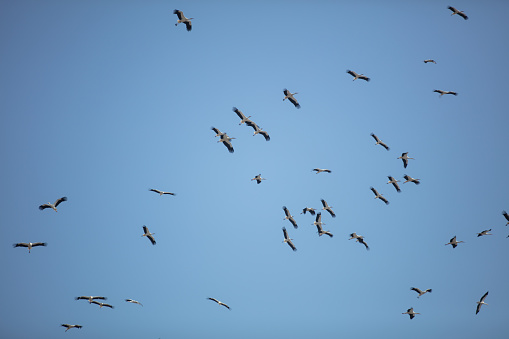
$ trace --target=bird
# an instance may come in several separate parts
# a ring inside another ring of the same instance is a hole
[[[476,302],[477,304],[476,310],[476,314],[478,314],[480,310],[482,305],[488,305],[488,304],[484,302],[484,301],[487,296],[489,292],[488,290],[481,298],[480,301]]]
[[[375,194],[375,198],[373,199],[379,199],[385,203],[387,206],[389,203],[389,202],[385,197],[384,198],[382,194],[378,193],[378,192],[375,188],[371,187],[370,186],[370,190]]]
[[[150,233],[147,226],[144,225],[143,227],[144,233],[142,236],[146,236],[151,242],[153,246],[154,244],[155,246],[156,242],[153,236],[156,233]]]
[[[315,224],[317,227],[318,232],[319,236],[321,236],[325,234],[332,238],[333,236],[333,234],[329,231],[325,231],[323,230],[321,225],[322,225],[321,221],[320,223],[315,223]]]
[[[268,133],[268,132],[262,130],[258,125],[254,124],[253,128],[255,128],[255,130],[253,136],[260,134],[264,137],[266,141],[270,141],[270,137]]]
[[[149,189],[149,191],[155,192],[159,194],[161,197],[164,194],[174,195],[173,196],[177,194],[169,192],[168,192],[157,190],[159,189]]]
[[[66,328],[65,332],[66,332],[70,329],[73,328],[77,328],[79,329],[83,327],[80,325],[63,324],[61,324],[61,325],[62,327],[66,327]]]
[[[328,206],[327,202],[323,199],[321,199],[321,200],[323,207],[322,209],[328,211],[334,219],[336,217],[335,213],[332,211],[332,207],[330,206]]]
[[[389,180],[387,183],[388,184],[392,184],[395,188],[399,194],[401,191],[399,185],[396,183],[401,181],[397,180],[395,180],[392,176],[388,176]]]
[[[357,74],[356,72],[349,70],[346,71],[346,72],[354,77],[353,81],[355,81],[357,79],[361,79],[369,82],[370,80],[371,79],[367,77],[362,74]]]
[[[314,208],[310,208],[306,207],[302,210],[304,211],[300,213],[302,214],[306,214],[306,212],[308,212],[312,215],[315,215],[315,210]]]
[[[322,223],[321,220],[321,212],[318,212],[316,215],[315,221],[313,222],[313,226],[314,225],[321,228],[321,225],[325,225],[325,223]]]
[[[295,94],[298,94],[298,92],[292,93],[285,88],[284,91],[285,96],[283,100],[283,101],[287,99],[297,108],[299,109],[301,107],[297,100],[294,97]]]
[[[75,300],[88,300],[89,302],[89,304],[96,299],[103,300],[107,300],[107,297],[97,296],[81,296],[79,297],[75,297]]]
[[[47,243],[41,242],[30,243],[32,242],[28,243],[19,243],[13,244],[13,246],[14,248],[19,247],[28,247],[29,253],[33,247],[40,246],[47,246]]]
[[[286,217],[282,220],[289,220],[292,224],[295,227],[293,228],[298,228],[296,221],[294,220],[292,215],[290,213],[286,206],[284,206],[282,207],[286,215]]]
[[[507,221],[506,226],[509,225],[509,214],[504,210],[503,212],[502,210],[502,215],[504,216]]]
[[[217,136],[221,137],[227,133],[224,133],[220,131],[220,130],[214,127],[211,127],[211,131],[212,130],[216,133],[215,137],[219,137]]]
[[[376,143],[375,145],[380,145],[382,146],[388,151],[391,149],[383,142],[373,133],[369,134],[375,139]]]
[[[436,61],[432,59],[428,59],[424,60],[424,63],[429,63],[430,62],[436,64]]]
[[[232,109],[238,116],[241,120],[239,124],[240,125],[249,121],[250,121],[249,119],[251,116],[246,117],[242,112],[235,107],[232,108]]]
[[[410,159],[416,160],[413,158],[408,157],[408,152],[403,152],[401,156],[396,159],[402,159],[404,166],[404,168],[407,168],[408,162],[409,158]]]
[[[230,307],[226,304],[214,298],[210,298],[210,297],[206,299],[211,300],[229,309],[230,311]]]
[[[176,27],[179,23],[183,23],[186,25],[187,31],[191,31],[192,29],[191,20],[195,18],[186,18],[183,13],[182,11],[178,10],[175,9],[172,13],[177,15],[179,20],[177,22],[175,25]]]
[[[449,243],[445,244],[446,245],[452,245],[453,248],[456,248],[459,243],[465,243],[462,241],[458,241],[456,240],[456,236],[452,237],[454,238],[451,238]]]
[[[414,318],[416,314],[420,314],[421,313],[416,313],[413,311],[413,307],[409,309],[408,308],[407,312],[401,314],[407,314],[411,317],[409,318],[412,319]]]
[[[316,168],[311,171],[316,171],[316,174],[323,173],[321,172],[331,173],[331,170],[326,169],[322,169]]]
[[[143,306],[141,303],[135,300],[131,299],[125,299],[125,301],[131,303],[136,304],[140,304],[138,305]]]
[[[68,200],[67,197],[63,197],[58,199],[57,199],[54,204],[52,204],[49,202],[45,204],[40,205],[39,208],[41,210],[43,210],[47,208],[51,208],[56,212],[57,212],[57,208],[56,208],[60,203]]]
[[[403,183],[403,184],[408,182],[412,182],[417,185],[421,184],[420,183],[419,179],[415,179],[411,177],[406,174],[405,173],[404,177],[406,181],[404,182]]]
[[[258,175],[251,179],[251,181],[256,180],[257,184],[260,184],[262,180],[266,180],[266,179],[261,177],[261,174],[258,174]]]
[[[227,148],[230,153],[234,153],[234,150],[231,141],[232,139],[236,139],[234,138],[230,138],[225,132],[224,134],[220,136],[220,140],[217,142],[222,142]]]
[[[463,13],[465,12],[461,11],[460,11],[455,8],[451,6],[450,6],[447,8],[453,12],[451,15],[451,16],[456,14],[463,18],[464,20],[468,20],[468,16]]]
[[[104,305],[104,307],[108,307],[112,309],[114,308],[113,306],[109,304],[103,303],[93,300],[91,303],[99,305],[101,309]]]
[[[285,227],[282,228],[284,234],[284,238],[285,238],[283,242],[288,244],[292,249],[293,251],[297,251],[297,250],[295,246],[292,242],[293,239],[289,238],[288,234]]]
[[[358,242],[364,245],[368,251],[370,249],[366,242],[364,241],[364,237],[359,235],[358,236],[355,232],[351,234],[349,240],[356,239],[356,242]]]
[[[459,95],[455,92],[451,91],[435,90],[433,91],[436,92],[440,94],[440,97],[445,94],[451,94],[456,96]]]
[[[477,233],[477,237],[480,237],[486,235],[492,235],[491,233],[487,233],[489,232],[493,229],[488,229],[490,230],[485,230],[479,233]]]
[[[427,293],[428,292],[432,293],[432,289],[428,289],[424,291],[420,290],[420,289],[415,287],[411,287],[411,291],[412,290],[418,293],[417,299],[418,298],[423,295]]]

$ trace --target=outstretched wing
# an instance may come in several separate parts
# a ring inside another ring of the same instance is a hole
[[[55,202],[54,206],[57,207],[61,202],[66,201],[67,201],[67,197],[63,197],[58,199],[55,201]]]

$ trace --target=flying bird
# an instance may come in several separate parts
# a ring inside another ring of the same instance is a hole
[[[375,145],[380,145],[382,146],[388,151],[391,149],[383,142],[373,133],[369,134],[375,139],[376,143]]]
[[[477,303],[476,314],[478,314],[480,310],[482,305],[488,305],[488,304],[484,302],[484,301],[487,296],[489,292],[488,290],[481,298],[480,301],[476,302]]]
[[[362,74],[357,74],[356,72],[349,70],[346,71],[346,72],[354,77],[353,81],[355,81],[357,79],[361,79],[369,82],[370,80],[371,79],[367,77]]]
[[[251,179],[251,181],[256,180],[257,184],[260,184],[262,180],[266,180],[266,179],[261,177],[261,174],[258,174],[258,175]]]
[[[321,228],[321,225],[325,225],[325,223],[322,223],[321,220],[321,212],[318,212],[316,216],[315,221],[314,220],[313,225],[317,226],[317,227]]]
[[[296,251],[297,250],[295,246],[292,242],[293,239],[289,238],[288,234],[285,227],[282,228],[284,234],[284,238],[285,238],[283,242],[288,244],[292,249],[294,251]]]
[[[371,187],[370,186],[370,190],[375,194],[375,198],[373,199],[379,199],[385,203],[387,206],[389,203],[389,202],[385,197],[384,198],[382,194],[378,193],[378,192],[375,188]]]
[[[458,94],[455,92],[451,91],[435,90],[433,91],[436,92],[440,94],[439,98],[440,97],[443,96],[445,94],[449,94],[457,96]]]
[[[242,112],[235,107],[232,108],[232,109],[238,116],[241,120],[239,124],[240,125],[244,123],[246,123],[250,121],[249,119],[251,116],[246,117]]]
[[[93,300],[91,303],[99,305],[101,309],[104,305],[104,307],[108,307],[112,309],[114,308],[113,306],[109,304],[103,303]]]
[[[488,229],[490,230],[485,230],[479,233],[477,233],[477,237],[480,237],[486,235],[492,235],[491,233],[487,233],[489,232],[493,229]]]
[[[412,182],[417,185],[421,184],[420,183],[419,179],[415,179],[405,174],[404,177],[406,181],[404,182],[403,183],[403,184],[408,182]]]
[[[324,223],[319,222],[321,223],[315,223],[316,227],[317,225],[317,229],[319,236],[321,236],[325,234],[332,238],[333,236],[333,234],[328,231],[324,231],[321,225]]]
[[[465,12],[461,11],[460,11],[455,8],[451,6],[450,6],[447,8],[453,12],[451,15],[451,16],[456,14],[463,18],[464,20],[468,20],[468,16],[463,13]]]
[[[419,297],[429,292],[431,293],[432,291],[432,289],[428,289],[424,291],[420,290],[419,288],[411,287],[411,291],[412,290],[418,293],[418,294],[417,298],[421,298]]]
[[[411,317],[409,318],[412,319],[414,318],[416,314],[420,314],[421,313],[416,313],[413,311],[413,307],[409,309],[408,308],[407,312],[401,314],[407,314]]]
[[[301,107],[297,100],[294,97],[295,94],[298,94],[298,92],[292,93],[285,88],[284,91],[285,96],[283,100],[283,101],[287,99],[297,108],[299,108]]]
[[[57,212],[57,208],[56,207],[62,202],[67,201],[67,197],[63,197],[58,199],[57,199],[54,204],[52,204],[49,202],[45,204],[40,205],[39,208],[41,210],[43,210],[47,208],[51,208],[56,212]]]
[[[503,212],[502,210],[502,215],[504,216],[507,221],[506,226],[509,225],[509,214],[504,210]]]
[[[316,168],[312,170],[317,172],[315,173],[318,174],[323,172],[330,173],[331,173],[331,170],[326,169],[322,169]]]
[[[358,236],[355,232],[351,234],[349,240],[356,239],[356,242],[358,242],[364,245],[368,251],[370,249],[366,242],[364,241],[364,237],[359,235]]]
[[[262,130],[258,125],[254,124],[253,128],[255,128],[255,130],[253,136],[257,135],[258,134],[262,135],[265,139],[266,141],[270,141],[270,137],[268,133],[268,132]]]
[[[125,299],[125,301],[130,303],[137,304],[141,306],[143,306],[141,303],[135,300],[131,299]]]
[[[315,210],[314,208],[310,208],[306,207],[302,210],[304,211],[300,214],[306,214],[306,212],[308,212],[312,215],[315,215]]]
[[[173,14],[175,14],[178,16],[178,20],[176,24],[175,25],[176,27],[179,23],[183,23],[186,25],[187,31],[191,31],[192,29],[191,20],[195,18],[186,18],[183,13],[182,11],[174,9]]]
[[[61,325],[62,327],[66,327],[66,328],[65,332],[66,332],[70,329],[73,328],[77,328],[79,329],[83,327],[80,325],[63,324],[61,324]]]
[[[47,246],[47,243],[41,242],[30,243],[32,242],[28,243],[19,243],[13,244],[13,246],[14,248],[19,247],[27,247],[30,254],[30,252],[33,247],[42,246]]]
[[[229,309],[230,311],[230,307],[226,304],[214,298],[210,298],[210,297],[206,299],[211,300],[217,303],[218,304],[223,306]]]
[[[106,300],[108,299],[106,297],[98,296],[81,296],[79,297],[75,297],[75,300],[88,300],[90,305],[90,303],[93,303],[91,302],[95,300],[93,299]]]
[[[159,189],[150,189],[148,190],[156,193],[157,193],[161,196],[166,194],[170,195],[174,195],[173,196],[177,194],[169,192],[168,192],[157,190]]]
[[[230,138],[226,133],[222,133],[224,134],[220,135],[220,139],[218,142],[218,143],[221,142],[225,145],[230,153],[234,153],[234,150],[231,141],[232,139],[236,139],[234,138]]]
[[[413,158],[408,157],[408,152],[403,152],[401,156],[396,159],[402,159],[404,166],[404,168],[407,168],[408,162],[409,158],[410,159],[416,160]]]
[[[430,62],[436,64],[436,61],[432,59],[428,59],[424,60],[424,63],[429,63]]]
[[[399,185],[396,183],[401,181],[397,180],[395,180],[392,176],[388,176],[389,180],[387,183],[388,184],[392,184],[395,188],[399,194],[401,191]]]
[[[283,210],[284,210],[286,217],[282,220],[289,220],[292,224],[295,227],[293,228],[298,228],[296,221],[294,220],[292,215],[290,213],[286,206],[283,206]]]
[[[322,209],[328,211],[334,219],[334,217],[336,217],[335,213],[332,211],[332,207],[330,206],[328,206],[327,202],[323,199],[321,199],[321,200],[323,207]]]
[[[155,246],[156,242],[153,236],[156,233],[150,233],[147,226],[144,225],[143,227],[144,233],[142,236],[146,236],[151,242],[153,246],[154,244]]]
[[[452,237],[454,238],[451,238],[449,243],[445,244],[446,245],[452,245],[453,248],[456,248],[457,247],[459,243],[465,243],[462,241],[458,241],[456,240],[456,236]]]

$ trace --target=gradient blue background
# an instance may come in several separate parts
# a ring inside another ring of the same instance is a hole
[[[1,154],[0,239],[1,277],[0,335],[4,338],[345,338],[507,338],[509,229],[500,211],[509,210],[507,78],[508,74],[508,1],[313,1],[180,1],[33,1],[0,1],[0,146]],[[322,197],[332,206],[338,217],[322,216],[334,238],[318,237],[312,216],[299,214],[304,206],[319,208]],[[270,143],[239,122],[231,107],[236,106],[271,135]],[[404,173],[421,179],[422,185],[404,184],[399,194],[387,183],[387,174],[402,180]],[[114,307],[112,311],[73,298],[82,295],[105,295]],[[212,125],[233,137],[234,154],[215,141]],[[177,25],[175,8],[194,18],[192,33]],[[283,88],[299,93],[300,111],[283,99]],[[57,213],[36,207],[67,195]],[[12,248],[12,243],[46,241],[47,248]],[[281,206],[287,205],[300,227],[296,231],[285,219]],[[352,231],[364,236],[372,251],[347,239]],[[299,251],[294,253],[283,241],[282,226],[286,227]],[[156,247],[141,237],[143,224],[155,233]],[[491,291],[481,312],[475,316],[476,302],[487,290]],[[371,82],[353,81],[347,69],[370,76]],[[375,199],[369,187],[375,187],[391,202],[388,206]],[[372,131],[392,148],[389,152],[373,144]],[[403,151],[414,157],[406,170],[397,158]],[[450,15],[449,4],[465,11],[470,20]],[[434,290],[418,300],[410,286]],[[455,235],[465,242],[454,249],[444,245]],[[412,306],[421,314],[411,321],[402,313]],[[177,192],[177,196],[158,196],[148,188]],[[460,95],[440,97],[433,89],[453,90]],[[65,332],[60,323],[81,324],[83,328]],[[205,298],[214,297],[230,305],[231,312]],[[313,174],[315,167],[332,169],[332,174]],[[267,180],[258,185],[249,180],[259,173]],[[475,233],[491,228],[494,235],[478,238]],[[144,307],[123,302],[126,297],[141,301]],[[428,57],[438,64],[423,64]]]

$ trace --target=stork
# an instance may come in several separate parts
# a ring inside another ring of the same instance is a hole
[[[240,125],[244,124],[242,123],[246,123],[251,120],[248,119],[252,116],[250,116],[246,117],[242,112],[235,107],[232,108],[232,109],[238,116],[241,120],[239,124]]]
[[[376,143],[375,145],[380,145],[386,149],[388,151],[391,149],[383,142],[373,133],[369,134],[375,139]]]
[[[370,249],[366,242],[364,241],[364,237],[359,235],[358,236],[355,232],[351,234],[349,240],[356,239],[356,242],[358,242],[362,244],[366,247],[366,250],[368,250]]]
[[[333,236],[333,234],[328,231],[324,231],[321,225],[322,225],[321,221],[320,223],[315,223],[317,227],[317,229],[319,236],[321,236],[325,234],[332,238]]]
[[[453,248],[456,248],[457,247],[459,243],[465,243],[462,241],[458,241],[456,240],[456,236],[452,237],[454,238],[451,238],[449,243],[445,244],[446,245],[452,245]]]
[[[413,158],[408,157],[408,152],[403,152],[401,156],[396,159],[402,159],[404,166],[404,168],[407,168],[408,162],[409,158],[410,159],[416,160]]]
[[[396,183],[401,181],[397,180],[395,180],[392,176],[388,176],[389,182],[388,180],[387,184],[392,184],[394,186],[398,193],[402,192],[401,191],[399,185]]]
[[[411,317],[409,318],[412,319],[414,318],[416,314],[420,314],[421,313],[417,313],[413,311],[413,307],[409,309],[408,308],[407,312],[401,314],[407,314]]]
[[[290,213],[286,206],[283,206],[283,210],[284,210],[286,217],[282,220],[289,220],[292,224],[295,227],[293,228],[298,228],[296,221],[294,220],[292,215]]]
[[[403,183],[403,184],[408,182],[412,182],[417,185],[421,184],[420,183],[419,179],[415,179],[411,177],[406,174],[405,173],[404,177],[406,181],[404,182]]]
[[[429,63],[430,62],[436,64],[436,61],[432,59],[428,59],[424,60],[424,63]]]
[[[285,88],[284,91],[285,96],[283,100],[283,101],[287,99],[297,108],[299,108],[301,107],[297,100],[294,97],[295,94],[298,94],[298,92],[292,93]]]
[[[325,210],[329,212],[334,219],[336,216],[334,212],[332,210],[332,206],[328,206],[327,202],[323,199],[321,199],[322,204],[323,206],[322,210]]]
[[[308,212],[312,215],[315,215],[315,210],[314,208],[310,208],[306,207],[302,210],[304,211],[300,213],[302,214],[306,214],[306,212]]]
[[[90,305],[95,299],[103,300],[107,300],[107,298],[106,297],[98,296],[81,296],[79,297],[75,297],[75,300],[88,300]]]
[[[47,246],[47,243],[41,242],[37,242],[33,243],[29,242],[30,243],[19,243],[13,244],[13,246],[14,248],[19,247],[27,247],[30,254],[30,252],[33,247],[42,246]]]
[[[282,228],[284,235],[284,239],[283,243],[287,243],[292,249],[294,251],[296,251],[297,250],[295,246],[292,242],[293,239],[289,238],[288,234],[285,227]]]
[[[150,189],[148,190],[159,194],[160,196],[165,195],[174,195],[172,196],[176,195],[175,193],[167,192],[156,189]]]
[[[106,303],[103,303],[93,300],[91,303],[99,305],[101,309],[104,305],[104,307],[108,307],[112,309],[115,308],[111,305]]]
[[[176,24],[175,25],[176,27],[179,23],[183,23],[186,25],[187,31],[191,31],[192,29],[192,27],[191,20],[195,18],[186,18],[183,13],[182,11],[174,9],[173,14],[175,14],[178,16],[178,20]]]
[[[373,199],[379,199],[385,203],[387,206],[389,203],[389,202],[385,197],[384,198],[382,194],[378,193],[378,192],[375,188],[371,187],[370,186],[370,190],[375,194],[375,198]]]
[[[234,138],[229,137],[225,132],[224,134],[220,136],[220,140],[216,142],[221,142],[225,145],[230,153],[234,153],[234,150],[231,141],[231,140],[236,138]]]
[[[316,168],[311,171],[313,171],[317,172],[315,173],[318,174],[323,172],[327,173],[331,173],[331,170],[325,169]]]
[[[451,16],[456,14],[463,18],[464,20],[468,20],[468,16],[463,13],[465,12],[461,11],[460,11],[455,8],[451,6],[450,6],[447,8],[453,12],[451,15]]]
[[[481,298],[480,301],[476,302],[477,304],[476,310],[476,314],[478,314],[480,310],[482,305],[488,305],[488,304],[484,302],[484,301],[487,296],[489,292],[488,290]]]
[[[443,96],[445,94],[450,94],[455,96],[459,95],[455,92],[451,91],[435,90],[433,91],[436,92],[440,94],[439,98],[440,97]]]
[[[153,246],[154,244],[155,246],[156,242],[153,236],[156,233],[150,233],[148,227],[144,225],[143,227],[144,233],[141,237],[146,236],[151,242]]]
[[[63,197],[58,199],[57,199],[54,204],[52,204],[49,202],[45,204],[40,205],[39,208],[41,210],[43,210],[47,208],[51,208],[56,212],[57,212],[57,208],[56,207],[62,202],[67,201],[67,197]]]
[[[504,216],[507,221],[506,226],[509,225],[509,214],[504,210],[503,212],[502,210],[502,215]]]
[[[353,81],[355,81],[357,79],[361,79],[369,82],[370,80],[371,79],[367,77],[362,74],[357,74],[356,72],[349,70],[346,71],[346,72],[354,77]]]
[[[477,233],[477,237],[480,237],[486,235],[492,235],[491,233],[487,233],[489,232],[493,229],[487,229],[489,230],[485,230],[479,233]]]
[[[318,212],[316,215],[315,222],[314,220],[313,225],[318,226],[316,227],[321,228],[322,225],[325,225],[325,223],[322,223],[321,220],[321,212]]]
[[[230,311],[230,307],[226,304],[214,298],[210,298],[210,297],[206,299],[211,300],[222,306],[223,306],[229,309]]]
[[[125,301],[130,303],[137,304],[141,306],[143,306],[141,303],[135,300],[131,299],[125,299]]]
[[[266,141],[270,141],[270,137],[268,133],[268,132],[262,130],[258,125],[254,124],[253,128],[255,128],[255,130],[253,136],[260,134],[264,137]]]
[[[81,325],[77,325],[65,324],[61,324],[62,327],[66,327],[65,333],[66,332],[70,329],[72,328],[76,328],[81,329],[82,327]]]
[[[432,291],[432,289],[428,289],[424,291],[420,290],[420,289],[415,287],[411,287],[411,291],[412,290],[418,293],[418,294],[417,298],[421,298],[419,297],[429,292],[430,294]]]
[[[262,180],[266,180],[266,179],[261,177],[261,174],[258,174],[258,175],[251,179],[251,181],[256,180],[257,184],[260,184]]]

